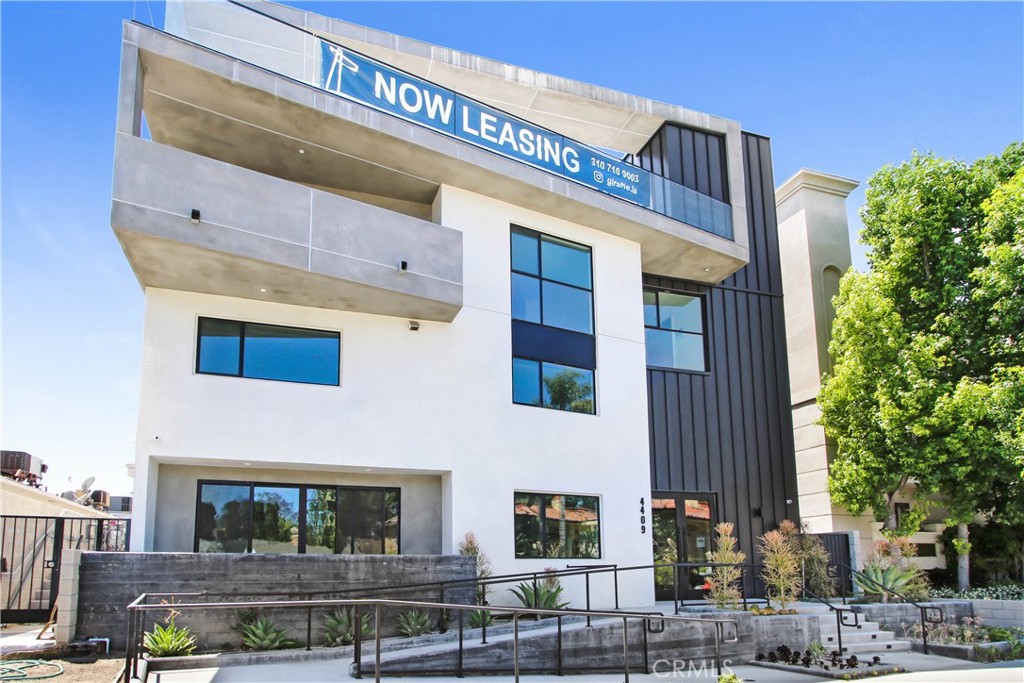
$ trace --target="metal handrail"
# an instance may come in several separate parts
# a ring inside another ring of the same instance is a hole
[[[924,654],[929,654],[926,624],[930,623],[935,624],[944,622],[944,612],[941,607],[933,605],[923,605],[891,588],[880,583],[862,572],[842,563],[829,563],[833,566],[837,566],[880,588],[884,593],[894,596],[906,603],[918,608],[921,614],[922,632],[922,647]],[[938,612],[938,619],[929,618],[929,611]],[[846,600],[844,585],[844,605]]]
[[[375,651],[375,681],[381,681],[381,608],[421,608],[459,611],[459,652],[457,675],[461,677],[463,672],[464,612],[469,611],[482,612],[486,611],[511,614],[513,625],[513,669],[515,680],[519,682],[519,616],[558,616],[558,638],[559,668],[561,668],[561,619],[566,616],[582,616],[623,619],[623,672],[627,683],[630,674],[628,624],[630,619],[640,619],[645,625],[653,619],[684,622],[695,622],[714,625],[715,635],[715,660],[718,673],[722,672],[721,644],[738,642],[738,626],[736,620],[662,615],[639,612],[566,609],[559,610],[532,608],[498,607],[405,600],[372,599],[275,600],[256,602],[215,602],[146,604],[153,594],[142,594],[128,606],[129,617],[127,645],[123,682],[128,683],[138,678],[138,666],[141,655],[143,614],[148,611],[172,609],[179,612],[191,609],[250,609],[254,607],[269,607],[306,609],[309,616],[313,608],[354,607],[355,624],[360,624],[360,609],[372,608],[375,616],[374,631]],[[362,678],[362,629],[357,626],[355,630],[354,657],[355,678]],[[307,650],[311,649],[311,619],[307,618]],[[733,626],[733,635],[727,638],[724,631],[727,623]]]

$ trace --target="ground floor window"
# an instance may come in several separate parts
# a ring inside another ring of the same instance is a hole
[[[400,550],[400,488],[363,487],[211,481],[199,481],[198,486],[195,543],[195,552],[309,553],[328,554],[398,554]]]
[[[595,496],[586,496],[516,492],[514,496],[515,554],[516,558],[601,558],[599,515],[599,498]]]

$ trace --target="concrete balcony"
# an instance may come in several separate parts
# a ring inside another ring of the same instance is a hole
[[[271,301],[281,303],[450,322],[462,307],[462,233],[431,222],[119,132],[116,142],[111,224],[141,285]]]

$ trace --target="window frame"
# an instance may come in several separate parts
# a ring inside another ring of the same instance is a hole
[[[604,546],[602,536],[602,511],[603,505],[602,496],[595,494],[552,493],[548,492],[513,490],[513,556],[515,560],[560,559],[591,560],[601,560],[604,556]],[[548,553],[548,535],[546,510],[551,499],[559,496],[564,498],[569,497],[592,498],[596,500],[597,504],[596,514],[597,518],[596,532],[597,556],[553,556]],[[540,531],[540,539],[542,554],[538,556],[517,555],[515,547],[515,515],[516,499],[522,496],[527,497],[537,497],[541,498]]]
[[[513,280],[512,274],[535,279],[538,283],[539,322],[515,317],[514,305],[512,309],[512,319],[520,321],[596,337],[596,321],[594,297],[594,269],[593,248],[588,245],[514,224],[512,223],[510,233],[510,284]],[[544,286],[545,282],[589,293],[589,315],[590,331],[583,331],[545,323]],[[543,276],[543,243],[546,237],[550,243],[563,242],[586,251],[588,258],[590,287],[587,288]],[[516,233],[535,238],[537,242],[536,256],[537,260],[537,274],[515,269],[514,256],[513,240]],[[514,291],[510,291],[510,299],[514,302]]]
[[[309,489],[335,489],[335,548],[331,554],[336,555],[347,554],[339,552],[340,546],[338,529],[341,509],[341,491],[380,491],[382,496],[381,515],[382,529],[386,527],[387,517],[386,492],[390,490],[397,492],[397,502],[396,555],[402,554],[402,488],[398,486],[381,486],[264,481],[251,481],[208,479],[198,479],[196,487],[193,553],[199,553],[199,524],[203,485],[249,487],[249,505],[248,512],[246,550],[240,554],[253,554],[253,519],[256,487],[299,488],[298,530],[299,528],[297,554],[307,554],[307,540],[306,519]],[[354,538],[349,547],[349,554],[353,554]],[[223,554],[239,554],[222,551]],[[354,505],[350,504],[350,512]]]
[[[583,368],[562,363],[523,356],[512,355],[512,362],[512,399],[513,405],[518,405],[543,408],[560,412],[587,415],[597,415],[596,395],[597,391],[596,369]],[[544,396],[544,367],[546,365],[557,365],[584,373],[589,373],[591,380],[591,411],[580,411],[559,408],[551,405],[547,405],[543,402]],[[538,364],[537,368],[539,381],[541,403],[537,404],[517,401],[515,393],[515,360],[525,361]]]
[[[646,330],[655,330],[700,338],[703,361],[703,369],[682,368],[646,363],[648,368],[666,371],[694,374],[709,375],[710,371],[708,340],[708,332],[707,297],[703,294],[694,292],[675,290],[667,288],[644,285],[642,289],[642,294],[651,293],[655,294],[655,311],[656,325],[648,325],[644,315],[645,345],[645,361],[647,361],[646,354]],[[662,293],[688,297],[699,301],[700,305],[701,333],[665,327],[661,327],[661,308],[660,297]]]
[[[195,337],[196,337],[195,356],[193,367],[194,374],[259,380],[330,387],[331,386],[340,387],[341,369],[341,334],[339,330],[333,330],[285,325],[275,323],[247,321],[199,315],[196,320]],[[246,329],[249,325],[307,332],[314,332],[336,340],[338,358],[336,372],[332,382],[312,382],[308,380],[250,376],[245,374],[245,351]],[[203,320],[220,323],[229,323],[239,325],[238,373],[216,372],[201,369],[203,336],[202,329]]]

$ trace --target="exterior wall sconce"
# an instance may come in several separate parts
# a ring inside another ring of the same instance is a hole
[[[192,209],[191,212],[190,219],[191,223],[195,224],[199,224],[201,219],[201,214],[199,209]]]
[[[763,517],[762,516],[762,508],[760,507],[756,507],[752,508],[752,517],[757,518]]]
[[[398,269],[400,273],[404,273],[408,271],[408,262],[405,260],[401,260]]]
[[[410,331],[417,331],[420,329],[420,325],[419,321],[411,320],[408,323],[408,327]]]

